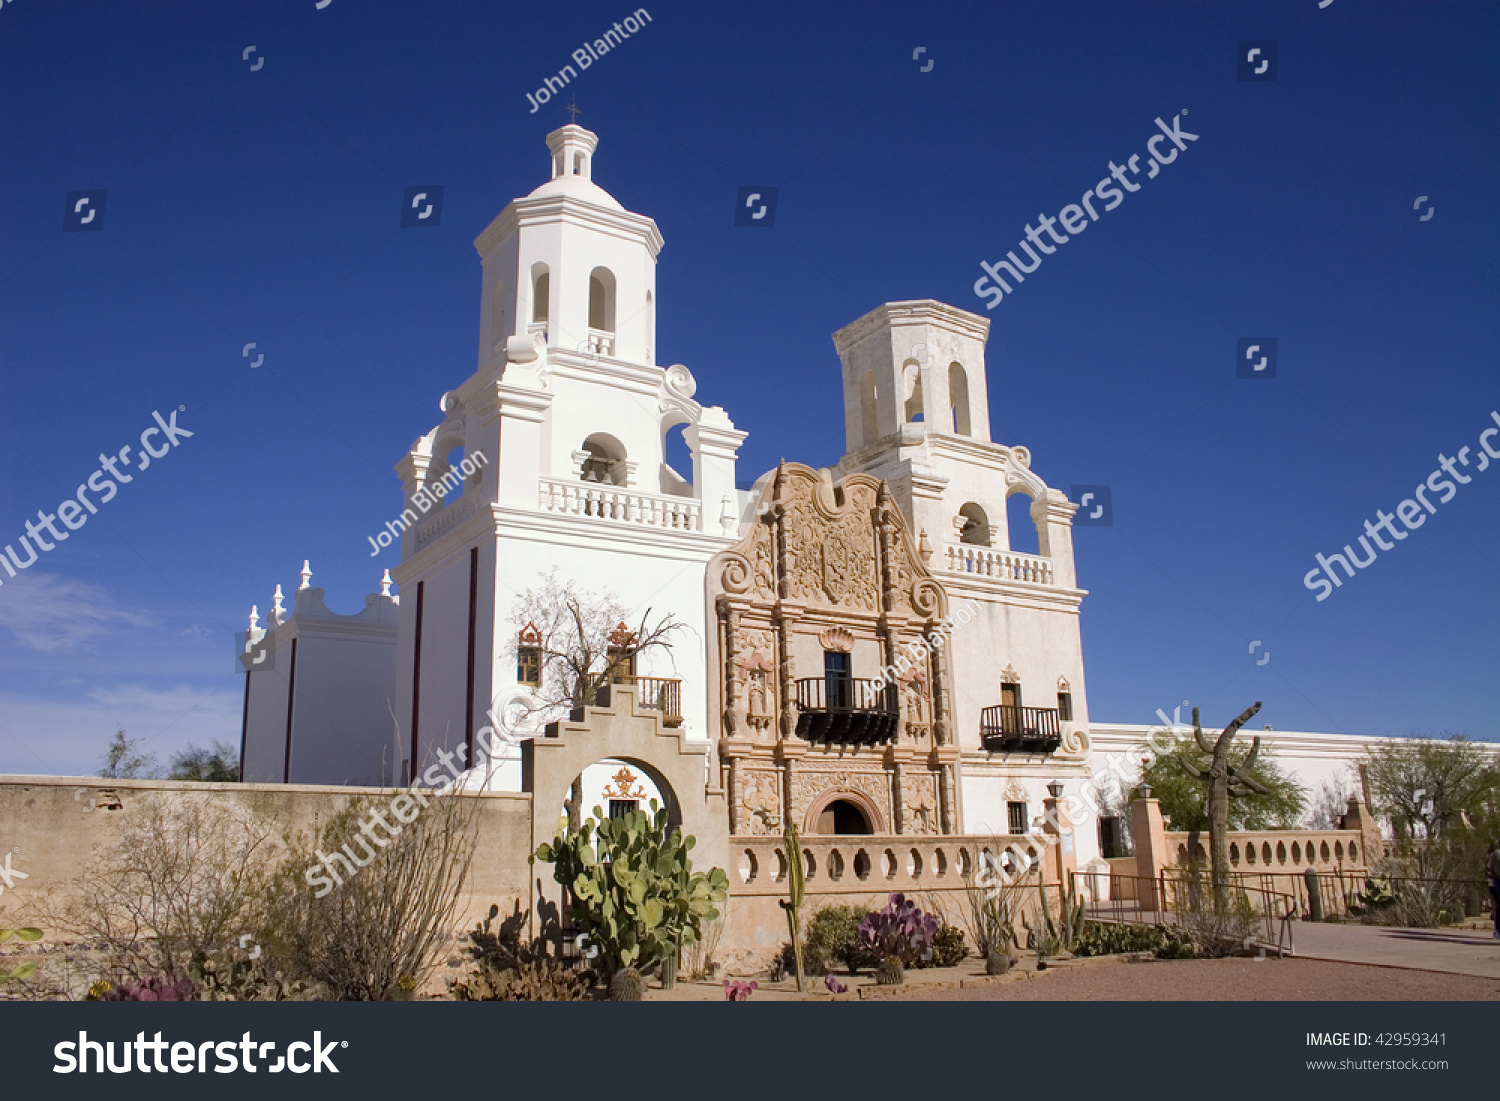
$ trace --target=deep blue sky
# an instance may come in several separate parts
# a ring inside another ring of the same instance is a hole
[[[1075,529],[1090,710],[1095,721],[1142,722],[1188,698],[1218,724],[1258,697],[1276,728],[1382,734],[1445,731],[1500,737],[1500,472],[1478,474],[1424,526],[1320,604],[1301,582],[1317,551],[1335,552],[1485,428],[1500,405],[1496,190],[1500,112],[1497,6],[1303,1],[1286,4],[681,4],[650,0],[653,23],[581,74],[569,90],[600,141],[594,180],[660,225],[659,362],[689,364],[704,397],[749,431],[739,470],[748,480],[783,456],[821,466],[843,453],[840,372],[829,334],[884,301],[928,296],[986,314],[972,288],[982,260],[1000,259],[1041,211],[1056,215],[1178,113],[1199,141],[989,311],[988,379],[994,439],[1029,449],[1049,485],[1109,484],[1115,525]],[[481,272],[470,241],[504,205],[547,178],[545,134],[567,120],[557,101],[531,116],[525,95],[634,6],[352,1],[152,3],[10,0],[0,16],[0,543],[12,542],[162,411],[195,433],[0,594],[0,771],[88,772],[119,722],[165,757],[190,740],[238,739],[240,682],[232,671],[232,632],[309,558],[334,610],[355,612],[395,553],[371,560],[366,539],[400,508],[394,462],[438,419],[437,398],[474,370]],[[739,184],[779,186],[778,222],[770,231],[731,226]],[[444,185],[440,228],[397,229],[403,187]],[[1276,380],[1234,378],[1237,337],[1279,339]],[[66,194],[107,188],[103,232],[61,232]],[[1237,42],[1276,40],[1278,80],[1238,82]],[[253,340],[267,360],[252,372],[240,349]]]

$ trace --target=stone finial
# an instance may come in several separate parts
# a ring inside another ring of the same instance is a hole
[[[933,549],[928,538],[925,528],[920,530],[919,541],[919,554],[924,564],[930,562]]]
[[[272,611],[269,621],[276,626],[280,626],[285,620],[285,611],[283,605],[284,598],[282,588],[279,583],[274,587]]]
[[[391,597],[391,593],[392,579],[388,568],[384,570],[381,582],[380,595],[387,598]]]
[[[258,624],[259,619],[258,606],[253,604],[248,619],[248,630],[252,635],[259,629]]]
[[[303,567],[300,573],[301,582],[299,586],[299,591],[310,588],[310,580],[312,573],[308,559],[304,561]]]
[[[732,505],[730,495],[726,493],[723,497],[720,521],[721,529],[725,535],[733,535],[736,525],[736,519]]]

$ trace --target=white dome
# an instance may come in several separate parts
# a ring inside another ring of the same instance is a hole
[[[533,190],[527,197],[528,199],[548,197],[555,195],[565,195],[618,212],[624,212],[623,206],[607,192],[592,181],[577,175],[563,175],[550,180]]]

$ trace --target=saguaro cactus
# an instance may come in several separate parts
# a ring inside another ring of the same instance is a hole
[[[784,842],[787,849],[789,899],[780,901],[780,905],[786,911],[794,959],[796,987],[799,992],[803,991],[804,985],[803,955],[800,934],[800,908],[804,898],[805,873],[799,835],[795,825],[789,823],[784,832]]]
[[[1253,794],[1269,794],[1268,789],[1250,777],[1260,746],[1259,736],[1254,738],[1248,755],[1239,767],[1230,765],[1229,751],[1235,733],[1260,710],[1262,703],[1258,700],[1225,727],[1211,748],[1200,725],[1199,708],[1193,707],[1194,738],[1200,750],[1211,757],[1209,769],[1195,770],[1195,776],[1207,783],[1210,826],[1211,876],[1216,910],[1222,911],[1228,907],[1229,870],[1228,845],[1230,799]]]

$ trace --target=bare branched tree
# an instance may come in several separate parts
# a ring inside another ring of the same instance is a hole
[[[1323,779],[1312,799],[1307,814],[1309,828],[1316,830],[1337,830],[1348,808],[1349,800],[1356,790],[1356,781],[1343,772],[1334,777]]]
[[[641,655],[658,649],[671,651],[673,634],[684,626],[670,613],[653,620],[649,607],[636,620],[613,593],[584,591],[571,581],[560,583],[555,570],[544,576],[541,584],[521,594],[513,616],[518,661],[527,649],[540,682],[531,689],[538,703],[529,709],[528,718],[551,718],[563,711],[594,703],[599,687],[626,678]]]

